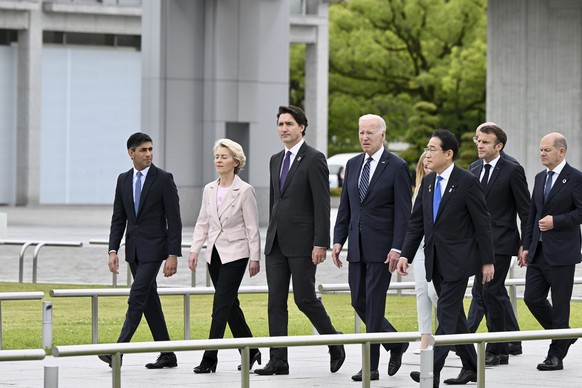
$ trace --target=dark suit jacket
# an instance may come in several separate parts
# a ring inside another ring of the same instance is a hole
[[[353,158],[347,162],[340,204],[334,230],[334,243],[343,244],[349,237],[348,253],[347,260],[353,262],[365,261],[370,262],[384,262],[389,251],[393,248],[401,250],[407,227],[411,209],[411,184],[408,166],[405,161],[388,152],[384,151],[372,177],[364,201],[360,204],[359,191],[359,175],[366,156],[365,152]],[[360,236],[362,252],[360,251]]]
[[[549,265],[569,265],[581,263],[581,243],[580,224],[582,224],[582,172],[572,167],[567,162],[562,171],[556,179],[547,199],[544,204],[543,195],[546,177],[546,169],[535,176],[535,183],[529,210],[528,222],[523,237],[524,249],[528,250],[528,257],[529,263],[533,260],[541,233],[543,241],[542,247]],[[542,233],[539,229],[539,220],[547,215],[553,215],[554,229]]]
[[[424,249],[427,281],[431,281],[435,263],[435,251],[438,252],[438,270],[444,280],[451,281],[460,280],[474,275],[481,265],[494,263],[494,254],[490,220],[486,206],[484,194],[479,181],[474,175],[467,171],[455,166],[451,174],[442,198],[436,220],[433,224],[433,198],[436,174],[432,172],[423,179],[412,213],[401,256],[412,262],[421,240],[425,235],[425,245]]]
[[[266,237],[265,250],[266,255],[271,253],[276,235],[282,254],[288,257],[310,257],[314,246],[329,248],[330,232],[330,210],[329,173],[325,156],[320,152],[304,143],[300,148],[288,172],[282,192],[279,188],[280,172],[285,154],[284,150],[272,156],[270,160],[270,218]]]
[[[490,214],[495,253],[501,255],[516,256],[521,244],[520,234],[517,226],[516,215],[519,214],[522,232],[526,229],[530,198],[525,173],[522,166],[504,159],[500,158],[491,173],[485,195],[488,210]],[[479,179],[483,166],[483,161],[479,160],[475,166],[471,168],[471,172]]]
[[[181,243],[182,227],[180,214],[178,193],[172,174],[158,168],[152,164],[148,172],[142,188],[137,218],[134,210],[133,189],[133,169],[119,175],[116,188],[109,241],[109,250],[118,250],[125,230],[126,230],[125,245],[125,260],[132,263],[137,256],[141,262],[164,261],[169,254],[181,256]]]

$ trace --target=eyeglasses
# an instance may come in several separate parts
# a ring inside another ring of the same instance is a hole
[[[436,147],[432,147],[433,146],[429,147],[425,147],[424,150],[425,153],[430,153],[432,154],[438,151],[443,151],[443,149],[437,149]]]

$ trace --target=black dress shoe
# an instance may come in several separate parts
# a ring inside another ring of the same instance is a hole
[[[260,351],[257,351],[255,354],[250,357],[250,361],[249,370],[252,370],[253,366],[255,362],[258,362],[258,365],[261,365],[261,355]],[[241,365],[239,364],[237,368],[240,372],[241,368]]]
[[[457,378],[453,378],[447,379],[443,382],[446,384],[453,385],[461,385],[466,384],[469,382],[476,382],[477,380],[477,375],[476,371],[471,370],[463,368],[462,368]]]
[[[504,365],[508,365],[509,363],[509,355],[507,354],[495,354],[488,352],[486,353],[485,362],[486,366],[492,367],[493,366]]]
[[[330,360],[330,369],[331,373],[335,373],[340,369],[344,362],[346,357],[345,350],[343,345],[335,345],[333,346],[329,346]]]
[[[109,365],[109,367],[112,367],[112,355],[106,354],[102,354],[104,355],[98,355],[98,358]],[[120,363],[120,367],[121,366],[123,358],[123,355],[121,355]]]
[[[388,376],[392,376],[396,374],[400,368],[402,363],[402,357],[405,352],[408,348],[409,347],[409,343],[403,343],[399,351],[395,352],[395,350],[391,350],[391,355],[390,360],[388,366]]]
[[[379,371],[377,370],[372,370],[370,373],[370,380],[372,381],[379,380]],[[351,377],[353,381],[362,381],[363,377],[362,376],[362,370],[359,371],[359,372]]]
[[[216,373],[217,361],[216,359],[213,364],[205,365],[202,362],[200,365],[193,368],[193,372],[197,374],[201,374]]]
[[[544,361],[544,362],[537,365],[537,369],[541,371],[545,371],[562,370],[563,368],[562,360],[554,356],[548,356]]]
[[[411,376],[412,380],[418,383],[420,383],[420,372],[418,371],[414,371],[410,373],[410,378]],[[439,377],[435,376],[433,376],[433,388],[438,388],[439,386]]]
[[[161,353],[160,355],[154,363],[149,363],[145,365],[146,368],[151,369],[157,369],[177,367],[177,358],[173,352],[166,353]]]
[[[254,373],[260,375],[289,375],[289,367],[287,362],[282,360],[276,359],[271,359],[264,368],[260,369],[255,369]]]
[[[509,354],[512,355],[520,355],[524,352],[522,350],[522,346],[521,342],[515,342],[513,343],[509,343]]]

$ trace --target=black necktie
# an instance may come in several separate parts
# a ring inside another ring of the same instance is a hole
[[[552,179],[554,172],[552,171],[548,171],[544,190],[544,202],[545,202],[550,192],[552,185]]]
[[[359,190],[360,200],[362,203],[365,196],[369,185],[370,171],[370,164],[373,159],[372,157],[368,157],[362,171],[360,179]]]
[[[490,164],[485,164],[484,167],[485,171],[482,177],[481,182],[482,187],[484,191],[486,191],[488,183],[489,178],[489,174],[491,166]]]

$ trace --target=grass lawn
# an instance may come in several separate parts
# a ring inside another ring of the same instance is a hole
[[[102,288],[103,286],[48,284],[36,284],[4,283],[0,282],[0,292],[41,291],[45,292],[45,300],[53,301],[53,345],[91,344],[91,307],[90,298],[51,298],[48,293],[52,289],[75,288]],[[2,301],[2,349],[15,349],[40,348],[42,341],[42,303],[38,301]],[[99,299],[99,343],[115,343],[123,323],[127,305],[127,297],[105,297]],[[387,299],[386,316],[399,331],[417,331],[416,304],[415,297],[390,295]],[[241,306],[255,336],[268,336],[267,303],[267,295],[255,294],[240,295]],[[354,314],[348,294],[323,295],[323,302],[336,328],[344,333],[354,333]],[[212,305],[212,296],[191,296],[191,339],[208,339]],[[164,311],[172,339],[183,339],[183,296],[162,296],[162,300]],[[290,294],[289,305],[289,335],[309,335],[312,331],[310,321],[296,308]],[[522,330],[537,330],[541,328],[520,299],[518,305],[518,319]],[[571,318],[571,327],[578,327],[582,326],[582,304],[572,301]],[[144,319],[132,341],[151,341],[152,337]],[[465,299],[466,312],[471,300]],[[478,331],[486,331],[484,322]],[[227,329],[226,337],[231,336]]]

